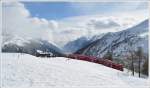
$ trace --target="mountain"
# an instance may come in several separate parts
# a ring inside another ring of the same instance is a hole
[[[81,37],[73,41],[68,42],[63,48],[65,52],[69,53],[73,53],[78,50],[84,46],[85,46],[91,42],[85,37]]]
[[[129,47],[132,43],[132,47],[134,50],[138,48],[136,47],[140,47],[139,46],[143,48],[144,52],[148,53],[148,22],[149,24],[148,20],[146,20],[136,25],[135,26],[122,31],[112,33],[108,33],[103,36],[100,38],[94,41],[80,49],[76,52],[74,53],[79,54],[83,54],[91,56],[103,57],[108,51],[113,51],[114,56],[116,56],[123,55],[123,54],[128,52]]]
[[[100,34],[102,35],[95,35],[90,38],[88,38],[85,36],[83,36],[75,40],[68,42],[65,46],[64,44],[63,50],[67,53],[74,53],[78,50],[83,48],[85,46],[98,39],[100,38],[105,34]]]
[[[4,39],[2,46],[2,52],[18,52],[25,53],[29,54],[34,55],[39,51],[51,53],[53,57],[54,56],[63,56],[62,50],[61,50],[54,45],[54,44],[47,42],[49,41],[38,39],[31,39],[30,37],[30,39],[18,37],[14,37],[6,41]]]

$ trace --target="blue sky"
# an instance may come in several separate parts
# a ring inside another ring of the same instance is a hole
[[[148,8],[147,3],[145,2],[106,2],[108,3],[104,2],[23,2],[25,6],[29,11],[33,17],[44,18],[50,20],[59,20],[67,17],[80,16],[86,15],[101,14],[109,14],[117,12],[127,11],[131,11],[144,10]]]

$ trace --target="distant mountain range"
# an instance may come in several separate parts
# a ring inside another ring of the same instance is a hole
[[[80,49],[75,52],[77,54],[82,54],[92,56],[103,57],[106,53],[108,51],[113,51],[114,55],[116,56],[121,55],[127,52],[128,51],[127,49],[129,48],[129,44],[132,44],[133,49],[137,49],[137,47],[142,47],[144,50],[144,52],[148,53],[148,22],[149,24],[148,20],[146,20],[142,22],[133,27],[127,29],[122,31],[112,33],[108,33],[96,40],[95,40],[92,42],[86,45]]]
[[[96,40],[102,37],[103,36],[105,35],[103,34],[99,34],[101,35],[95,35],[91,38],[86,38],[88,37],[83,36],[73,41],[68,42],[65,46],[64,44],[63,50],[66,52],[64,53],[74,53],[79,50],[91,43]]]
[[[90,43],[90,42],[86,37],[82,37],[80,38],[79,38],[73,41],[68,42],[63,48],[66,53],[73,53],[83,47]]]
[[[2,48],[2,52],[16,52],[25,53],[29,54],[34,55],[40,51],[50,53],[53,55],[51,56],[63,56],[63,54],[62,50],[61,50],[55,46],[55,45],[44,40],[36,39],[38,40],[28,39],[27,39],[19,37],[15,37],[11,39],[4,42],[3,43]]]
[[[115,56],[121,55],[127,52],[128,47],[129,49],[129,44],[132,44],[132,46],[135,49],[139,46],[143,47],[144,51],[144,52],[148,52],[148,20],[146,20],[142,22],[133,27],[127,29],[122,31],[116,32],[97,35],[94,36],[90,39],[87,38],[83,36],[73,41],[68,42],[65,46],[64,44],[63,50],[57,47],[58,46],[45,40],[38,39],[34,39],[30,38],[29,39],[25,38],[18,37],[18,36],[7,38],[8,36],[7,37],[3,39],[2,48],[2,52],[21,52],[31,54],[33,55],[38,52],[36,51],[39,50],[45,52],[49,52],[53,53],[54,56],[60,56],[64,55],[64,52],[71,53],[82,54],[91,56],[102,57],[105,55],[107,51],[113,51],[113,52]]]

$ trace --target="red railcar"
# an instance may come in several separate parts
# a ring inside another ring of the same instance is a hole
[[[75,54],[71,54],[67,56],[69,58],[81,60],[92,62],[104,65],[105,66],[113,68],[118,70],[123,71],[123,65],[115,63],[112,61],[106,59],[98,58],[90,56],[83,55]]]

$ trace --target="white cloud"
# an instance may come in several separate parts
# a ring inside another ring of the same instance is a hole
[[[104,29],[115,28],[120,26],[118,23],[113,20],[109,19],[105,20],[90,20],[90,21],[87,25],[87,26],[91,26],[95,28],[93,29]]]
[[[24,6],[22,3],[14,2],[6,2],[8,3],[3,3],[3,7],[2,11],[3,17],[3,26],[2,30],[3,32],[3,36],[11,35],[12,36],[19,36],[25,38],[25,37],[34,38],[41,38],[46,40],[53,41],[52,34],[50,28],[51,27],[52,29],[54,25],[55,27],[54,23],[50,22],[43,18],[42,19],[35,17],[31,17],[29,12]]]
[[[54,20],[50,20],[49,23],[50,23],[49,26],[51,29],[57,29],[59,26],[58,22]]]
[[[148,14],[147,13],[143,14],[143,11],[136,11],[138,12],[134,11],[136,12],[129,12],[119,13],[103,15],[94,15],[82,16],[72,17],[64,19],[59,22],[62,29],[63,28],[65,30],[69,29],[70,27],[80,31],[78,36],[81,35],[89,35],[90,32],[92,34],[90,35],[105,33],[110,32],[114,32],[126,29],[127,28],[132,27],[132,26],[137,24],[143,21],[148,18]]]

